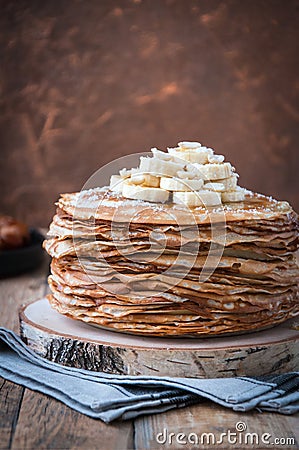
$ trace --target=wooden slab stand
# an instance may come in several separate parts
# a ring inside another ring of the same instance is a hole
[[[271,329],[245,335],[213,338],[180,338],[176,339],[166,338],[143,337],[108,331],[65,317],[53,310],[45,298],[20,308],[20,326],[22,338],[32,350],[41,356],[64,365],[115,374],[144,375],[182,377],[200,377],[205,378],[239,376],[254,376],[299,370],[299,330],[294,325],[295,321],[289,321]]]

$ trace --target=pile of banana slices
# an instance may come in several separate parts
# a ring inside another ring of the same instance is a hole
[[[226,203],[243,201],[245,197],[245,190],[237,185],[238,177],[233,166],[228,162],[224,162],[224,155],[215,155],[213,149],[202,146],[199,142],[179,142],[176,148],[168,148],[166,152],[153,148],[151,150],[153,157],[141,157],[139,167],[128,170],[123,168],[118,175],[112,175],[110,182],[110,189],[115,192],[121,193],[124,198],[159,203],[172,202],[178,204],[183,204],[189,207],[208,206],[216,206]]]

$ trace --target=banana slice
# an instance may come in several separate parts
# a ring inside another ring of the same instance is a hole
[[[226,162],[228,163],[218,164],[194,164],[195,167],[198,171],[201,177],[206,180],[221,180],[229,177],[233,175],[233,169],[230,163]]]
[[[245,197],[245,190],[242,188],[240,188],[234,191],[224,192],[221,194],[222,200],[224,203],[233,202],[239,202],[244,201]]]
[[[218,182],[224,185],[225,189],[225,191],[232,191],[236,190],[238,178],[238,176],[239,175],[235,174],[230,177],[225,179],[219,180],[215,180],[218,184]]]
[[[159,176],[171,176],[169,177],[175,176],[178,170],[182,170],[184,167],[184,163],[178,163],[170,161],[166,161],[156,158],[140,157],[140,172],[148,173],[152,175]]]
[[[145,175],[144,175],[141,173],[135,173],[134,175],[133,173],[129,179],[129,181],[133,184],[138,185],[142,185],[144,183],[145,179]]]
[[[169,197],[169,192],[165,190],[160,188],[140,186],[141,185],[134,185],[127,181],[125,181],[123,185],[122,195],[127,198],[131,199],[140,200],[159,203],[163,203],[167,201]]]
[[[208,182],[204,184],[203,188],[206,189],[217,192],[223,192],[225,191],[225,187],[223,183],[219,182]]]
[[[219,193],[215,192],[202,190],[197,192],[173,192],[173,202],[179,204],[184,204],[191,207],[204,206],[208,207],[209,206],[216,206],[221,205],[221,196]]]
[[[203,185],[203,180],[194,180],[186,179],[182,180],[175,178],[173,178],[161,177],[160,182],[160,187],[166,190],[171,191],[197,191],[201,189]]]
[[[159,159],[166,161],[171,161],[172,159],[172,158],[171,154],[161,151],[156,148],[151,148],[151,152],[153,153],[153,156]]]
[[[196,148],[201,147],[201,143],[192,141],[181,141],[183,142],[179,142],[178,145],[181,148],[188,149],[192,149]]]
[[[225,158],[223,155],[209,155],[208,158],[208,162],[211,163],[215,163],[220,164],[218,163],[223,163]]]
[[[160,178],[152,175],[150,174],[145,174],[144,177],[144,185],[150,187],[157,187],[157,189],[160,185]]]
[[[119,175],[112,175],[110,179],[110,190],[114,191],[115,192],[122,193],[124,179]]]
[[[181,149],[173,149],[169,148],[168,150],[169,152],[174,158],[190,162],[190,163],[194,163],[205,164],[208,162],[208,158],[213,155],[213,150],[205,147],[201,147],[193,149],[186,148],[188,149],[179,148]]]
[[[130,179],[129,179],[132,184],[138,185],[142,185],[150,187],[159,187],[160,185],[160,178],[149,174],[145,174],[138,172],[134,173],[133,172]]]
[[[177,177],[180,179],[187,179],[189,180],[195,178],[196,174],[195,171],[192,171],[188,170],[188,167],[186,167],[186,170],[179,170],[177,173]]]
[[[125,168],[121,169],[121,171],[120,169],[119,174],[123,179],[128,178],[131,176],[132,170],[133,169],[129,169],[129,170]]]

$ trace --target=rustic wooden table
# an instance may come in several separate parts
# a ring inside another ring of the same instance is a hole
[[[208,402],[162,414],[144,416],[135,420],[124,422],[118,422],[108,425],[80,414],[67,407],[63,404],[47,396],[24,388],[0,378],[0,449],[101,449],[105,450],[116,449],[145,449],[214,448],[219,449],[272,448],[299,448],[299,424],[298,415],[288,417],[276,414],[253,412],[243,414],[234,412]],[[48,269],[48,260],[45,259],[44,265],[34,272],[6,279],[0,281],[0,324],[18,332],[18,309],[22,303],[32,301],[44,296],[48,289],[46,280]],[[234,444],[235,436],[223,437],[223,443],[219,443],[221,433],[234,433],[238,422],[244,423],[247,427],[245,432],[237,433],[238,442]],[[248,445],[245,440],[245,433],[253,433],[257,434],[248,436]],[[262,435],[266,433],[272,436],[264,435],[264,441],[268,440],[269,444],[262,442]],[[202,433],[211,433],[209,445],[207,442],[208,436]],[[196,436],[200,444],[196,445]],[[213,438],[218,442],[213,445]],[[286,439],[294,439],[295,443],[291,441]]]

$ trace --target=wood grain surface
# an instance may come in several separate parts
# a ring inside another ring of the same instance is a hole
[[[241,175],[240,185],[290,202],[299,211],[299,160],[298,156],[299,88],[298,76],[299,0],[75,0],[54,0],[43,2],[28,0],[1,0],[0,31],[1,72],[0,91],[0,107],[1,183],[0,211],[15,215],[33,225],[48,225],[54,211],[54,203],[59,193],[79,190],[94,171],[114,159],[131,153],[147,151],[154,146],[163,148],[175,145],[178,140],[198,140],[224,154],[232,161]]]
[[[118,422],[108,425],[101,422],[84,416],[70,409],[61,403],[47,396],[29,390],[0,379],[0,449],[24,450],[53,449],[138,450],[148,449],[153,450],[163,449],[196,448],[196,446],[178,444],[172,437],[172,443],[159,444],[156,438],[165,429],[168,434],[173,433],[214,433],[219,438],[221,432],[234,431],[237,422],[245,422],[248,432],[261,434],[270,433],[272,438],[297,438],[297,444],[288,446],[277,444],[270,448],[281,449],[290,449],[299,448],[298,415],[288,417],[276,414],[254,412],[243,414],[234,412],[208,402],[158,415],[150,415],[138,418],[134,421]],[[0,281],[0,325],[18,331],[18,309],[22,303],[42,297],[47,289],[46,280],[49,260],[45,260],[44,266],[34,272]],[[235,444],[221,445],[205,444],[197,448],[234,449],[265,448],[264,444],[254,445]]]
[[[145,418],[139,418],[135,422],[136,449],[155,449],[159,448],[163,449],[194,448],[208,449],[213,448],[219,450],[222,448],[235,448],[243,450],[247,448],[259,448],[264,450],[268,446],[261,443],[258,445],[247,445],[242,442],[229,445],[224,443],[222,445],[212,444],[212,439],[208,445],[206,437],[200,445],[179,445],[175,443],[175,437],[170,441],[170,433],[178,434],[183,433],[188,436],[189,433],[195,433],[199,435],[206,433],[214,433],[219,439],[220,433],[228,430],[235,431],[235,425],[239,422],[244,422],[246,425],[246,431],[252,433],[256,433],[260,436],[267,431],[274,436],[292,436],[298,440],[299,436],[298,429],[298,418],[290,417],[285,417],[283,421],[277,420],[272,414],[270,419],[274,419],[271,425],[271,429],[269,432],[269,418],[266,414],[247,413],[245,417],[244,414],[221,409],[217,406],[204,402],[201,407],[197,405],[181,410],[179,414],[175,411],[171,411],[166,415],[158,415]],[[157,447],[156,440],[156,435],[165,429],[167,429],[167,442],[163,446]],[[284,446],[290,448],[296,448],[296,446]],[[278,445],[273,448],[283,448]]]

